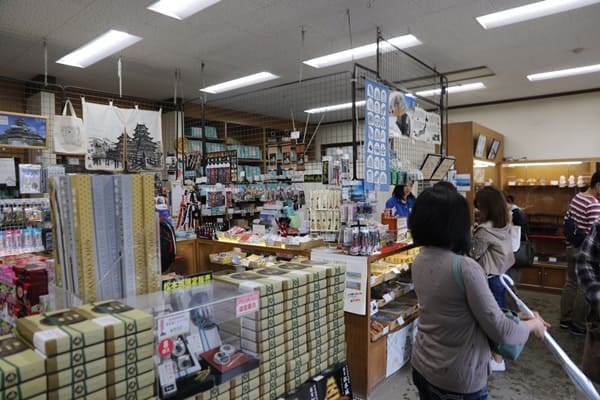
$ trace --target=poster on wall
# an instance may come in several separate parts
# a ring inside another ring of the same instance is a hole
[[[149,171],[161,169],[162,167],[163,152],[162,143],[161,110],[157,111],[142,110],[136,109],[127,110],[127,119],[125,127],[128,136],[127,149],[127,169],[130,171]]]
[[[428,138],[428,142],[435,144],[441,144],[441,120],[439,114],[432,112],[427,112],[426,131],[426,137]]]
[[[365,129],[364,140],[366,152],[365,157],[365,186],[367,190],[371,190],[375,189],[383,191],[387,191],[389,187],[389,182],[388,178],[389,170],[389,137],[388,110],[389,88],[369,79],[365,79],[366,96]]]
[[[388,107],[389,111],[389,133],[390,137],[403,137],[407,138],[411,136],[411,132],[412,120],[416,105],[416,100],[412,97],[398,91],[394,91],[389,94],[389,103]]]
[[[89,170],[100,170],[117,172],[124,170],[124,137],[125,123],[127,120],[127,113],[111,104],[106,105],[87,102],[84,98],[82,98],[83,120],[83,130],[87,139],[87,148],[85,158],[85,167]]]
[[[38,115],[23,114],[0,111],[0,146],[5,147],[32,148],[42,149],[47,147],[47,136],[48,118],[44,116]]]
[[[422,108],[415,105],[411,120],[411,137],[417,140],[422,141],[428,141],[429,139],[427,136],[426,128],[426,124],[427,112]]]

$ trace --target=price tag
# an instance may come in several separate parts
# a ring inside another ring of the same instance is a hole
[[[371,315],[377,314],[378,310],[377,302],[374,300],[373,300],[371,302]]]
[[[387,304],[393,300],[393,296],[389,293],[387,293],[383,295],[383,298]]]
[[[190,329],[190,316],[189,312],[184,312],[182,313],[174,314],[164,318],[160,318],[158,321],[159,338],[166,337],[173,337],[182,334],[188,333]]]
[[[373,275],[371,275],[370,280],[370,285],[374,285],[376,282],[376,277]]]
[[[382,331],[383,335],[384,335],[388,334],[389,330],[389,326],[385,326]]]
[[[256,291],[251,293],[237,298],[236,301],[236,317],[238,317],[251,313],[258,311],[259,305],[259,293]]]
[[[396,274],[400,274],[401,272],[399,268],[398,267],[394,267],[393,269],[392,267],[392,272],[394,272]]]
[[[397,321],[399,325],[403,325],[405,322],[403,318],[402,317],[398,317],[397,320]]]
[[[300,131],[292,131],[291,134],[291,139],[299,139],[300,135]]]

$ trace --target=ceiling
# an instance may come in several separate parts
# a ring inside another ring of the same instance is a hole
[[[449,106],[455,106],[596,88],[600,88],[600,73],[538,82],[529,82],[525,76],[531,73],[600,63],[600,4],[527,22],[485,31],[473,17],[532,2],[521,0],[225,0],[181,22],[145,9],[154,0],[0,0],[0,76],[29,79],[44,72],[43,41],[48,41],[48,75],[56,77],[58,83],[117,93],[116,57],[103,60],[85,69],[76,68],[55,64],[57,59],[111,28],[122,30],[143,37],[142,41],[122,51],[124,94],[159,100],[173,97],[175,68],[181,70],[181,88],[178,95],[189,99],[199,96],[199,88],[264,70],[280,75],[280,79],[264,86],[283,83],[351,69],[351,63],[319,70],[302,64],[302,60],[349,48],[351,40],[354,46],[374,42],[378,26],[388,38],[411,32],[425,44],[407,51],[442,72],[454,71],[485,65],[494,72],[494,76],[481,79],[488,89],[449,95]],[[352,33],[350,40],[347,8],[350,12]],[[360,62],[373,66],[374,58]],[[305,41],[301,41],[301,26],[305,31]]]

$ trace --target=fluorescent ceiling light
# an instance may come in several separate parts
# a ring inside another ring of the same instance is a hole
[[[315,68],[323,68],[342,63],[365,58],[376,55],[377,49],[377,43],[373,43],[367,45],[361,46],[304,61],[302,62]],[[422,44],[413,34],[408,34],[384,41],[380,41],[380,48],[384,51],[390,51],[394,49],[390,44],[402,49],[416,46]]]
[[[533,74],[527,75],[527,79],[531,81],[537,81],[542,80],[559,78],[578,75],[591,73],[600,72],[600,64],[595,64],[597,65],[592,65],[573,68]]]
[[[587,6],[600,2],[600,0],[545,0],[510,9],[481,16],[476,18],[477,22],[485,29],[491,29],[502,26],[516,23],[542,17],[567,11]]]
[[[57,63],[81,68],[85,68],[142,40],[142,38],[125,32],[111,29],[83,46],[68,54],[56,61]]]
[[[495,162],[480,160],[474,160],[473,162],[473,166],[476,168],[493,167],[497,164]]]
[[[269,72],[261,72],[254,74],[250,75],[218,84],[207,87],[199,90],[208,93],[216,94],[252,85],[261,83],[279,78],[280,77]]]
[[[481,82],[475,82],[477,83],[472,83],[453,86],[449,86],[446,90],[448,94],[455,93],[484,89],[486,86]],[[440,95],[442,89],[435,89],[420,91],[416,92],[416,95],[420,96],[425,97],[436,95]]]
[[[582,161],[558,161],[554,162],[528,162],[516,163],[504,164],[503,167],[519,167],[540,166],[545,166],[568,165],[579,165],[583,163]]]
[[[350,103],[346,103],[333,105],[321,107],[304,110],[304,112],[310,114],[321,113],[346,109],[352,108],[352,102],[348,102]],[[355,103],[357,108],[358,107],[364,107],[366,103],[366,101],[362,100],[363,101],[358,101]]]
[[[182,20],[219,2],[221,0],[160,0],[147,7],[147,9],[180,20]]]

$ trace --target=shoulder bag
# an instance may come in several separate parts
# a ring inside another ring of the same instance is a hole
[[[488,338],[490,345],[492,351],[509,360],[516,360],[524,348],[524,344],[518,345],[499,344],[494,342]],[[455,255],[453,260],[452,271],[454,279],[457,284],[465,294],[465,289],[460,265],[461,257],[457,255]],[[509,309],[501,308],[507,318],[518,324],[520,320],[517,313]]]
[[[525,240],[521,240],[519,248],[516,252],[515,250],[514,254],[515,262],[514,267],[520,268],[521,267],[528,267],[533,265],[534,254],[535,250],[533,243],[528,239],[527,235],[524,236]]]

